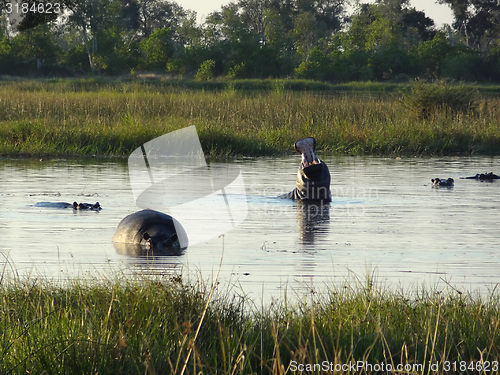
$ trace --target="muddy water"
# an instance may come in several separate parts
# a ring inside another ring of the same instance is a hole
[[[299,157],[243,159],[230,161],[241,169],[248,203],[248,216],[244,222],[224,235],[192,246],[180,257],[141,258],[118,254],[111,241],[115,228],[124,216],[138,210],[131,191],[126,161],[86,160],[57,160],[37,161],[0,159],[0,270],[6,275],[41,277],[56,279],[95,277],[101,278],[158,273],[169,275],[182,273],[187,277],[213,278],[222,259],[220,279],[237,291],[256,297],[300,293],[314,285],[321,288],[324,283],[340,283],[347,278],[364,282],[366,274],[374,274],[383,285],[400,288],[449,284],[467,290],[490,290],[500,281],[500,181],[482,182],[459,178],[492,171],[500,175],[500,158],[481,157],[463,158],[405,158],[349,157],[325,158],[331,171],[333,202],[325,207],[305,206],[273,197],[293,189]],[[40,201],[101,203],[101,212],[82,212],[69,209],[40,208],[33,206]],[[433,188],[429,180],[434,177],[456,179],[454,188]]]

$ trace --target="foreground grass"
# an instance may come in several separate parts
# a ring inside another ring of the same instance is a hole
[[[364,362],[374,366],[406,366],[407,371],[397,373],[445,373],[446,366],[474,366],[465,370],[448,372],[481,373],[478,368],[489,366],[487,373],[494,373],[495,361],[500,360],[500,302],[498,292],[484,298],[462,294],[452,288],[448,291],[388,292],[369,283],[354,288],[347,284],[320,295],[315,293],[294,304],[276,303],[264,308],[253,306],[249,300],[216,290],[210,299],[210,288],[199,282],[196,286],[184,284],[179,278],[157,279],[152,280],[99,282],[89,283],[76,281],[63,287],[47,282],[4,282],[0,286],[0,373],[101,374],[180,374],[185,364],[185,374],[236,374],[335,373],[335,367]],[[372,368],[362,367],[345,373],[376,373]],[[310,366],[323,363],[325,367],[300,371],[299,365]]]
[[[100,155],[125,156],[145,142],[168,132],[187,126],[196,125],[204,151],[210,156],[259,155],[273,155],[293,152],[292,145],[299,138],[312,135],[317,139],[321,151],[333,154],[404,154],[408,155],[437,154],[500,154],[500,97],[482,97],[473,113],[453,113],[439,108],[423,117],[421,113],[411,111],[402,104],[397,94],[385,95],[382,85],[358,84],[341,94],[328,90],[308,92],[287,90],[284,83],[270,81],[271,89],[242,91],[236,83],[224,83],[225,89],[217,91],[190,90],[169,85],[149,84],[136,82],[105,84],[89,80],[77,81],[4,81],[0,83],[0,155],[38,156],[47,155]],[[389,91],[396,92],[394,85],[386,86]]]

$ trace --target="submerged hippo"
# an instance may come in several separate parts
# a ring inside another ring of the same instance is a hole
[[[480,180],[485,181],[483,180],[490,181],[496,179],[500,179],[500,176],[497,175],[492,172],[488,173],[482,174],[476,174],[475,176],[467,177],[463,178],[466,179],[473,179]]]
[[[72,204],[65,202],[39,202],[34,205],[34,207],[53,208],[59,208],[63,209],[68,208],[72,208],[75,210],[87,210],[98,211],[102,209],[98,201],[94,204],[86,203],[81,203],[73,202],[73,204]]]
[[[431,181],[433,184],[433,186],[439,186],[450,187],[454,186],[454,182],[453,178],[444,179],[436,178],[435,179],[431,179]]]
[[[127,216],[120,222],[112,239],[114,246],[119,253],[131,255],[181,255],[183,250],[187,245],[187,236],[178,222],[169,215],[149,209],[145,209]],[[183,231],[178,236],[176,228]]]
[[[302,155],[302,161],[297,174],[296,188],[288,194],[281,195],[280,198],[284,198],[298,200],[331,202],[330,181],[330,174],[327,165],[316,156],[314,152],[316,145],[316,140],[311,137],[298,140],[293,147]]]

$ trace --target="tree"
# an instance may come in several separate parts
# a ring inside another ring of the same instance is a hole
[[[282,18],[276,10],[270,9],[266,9],[264,16],[266,21],[264,30],[265,36],[265,43],[279,49],[288,49],[293,42],[289,36],[286,26],[283,22]]]
[[[317,20],[320,32],[320,38],[326,38],[330,37],[341,29],[345,22],[345,1],[337,0],[317,0],[313,2],[309,0],[297,0],[297,7],[300,13],[301,10],[305,12],[312,12]]]
[[[177,3],[165,0],[136,0],[139,8],[139,15],[138,19],[139,25],[139,35],[143,38],[148,38],[154,31],[156,29],[166,28],[175,31],[180,22],[181,19],[186,16],[186,11],[180,6]]]
[[[109,5],[111,0],[92,0],[88,1],[82,1],[77,3],[71,7],[71,13],[68,18],[69,26],[73,25],[81,31],[83,40],[86,50],[92,72],[94,73],[96,69],[95,59],[94,59],[98,49],[98,38],[97,38],[99,31],[104,29],[111,24],[114,19],[110,13]]]
[[[291,33],[298,53],[304,57],[303,60],[308,61],[310,53],[314,45],[318,40],[318,25],[315,17],[313,13],[305,12],[298,15],[294,23],[294,28]]]
[[[430,18],[426,16],[424,12],[418,11],[414,8],[405,9],[402,13],[402,17],[400,23],[403,33],[407,35],[414,30],[418,36],[418,40],[415,42],[425,41],[433,39],[436,33],[434,21]]]
[[[42,25],[19,32],[11,41],[11,51],[14,55],[14,58],[20,61],[36,60],[37,68],[47,65],[57,64],[61,51],[61,47],[57,44],[52,31],[53,24],[42,24]]]
[[[441,77],[441,73],[445,59],[452,49],[444,33],[440,32],[437,32],[434,38],[419,45],[416,49],[416,54],[426,74],[431,77],[436,78]]]
[[[148,39],[144,39],[141,43],[140,49],[146,56],[146,67],[156,69],[165,69],[168,62],[172,57],[174,52],[172,40],[172,31],[169,29],[164,28],[155,30]]]
[[[192,11],[186,11],[185,16],[180,18],[178,26],[176,30],[178,35],[179,41],[183,47],[187,47],[196,46],[201,44],[201,39],[202,33],[201,28],[196,25],[196,12]]]
[[[240,0],[238,5],[242,10],[241,20],[247,25],[250,32],[255,34],[259,36],[261,43],[265,44],[267,39],[265,31],[266,27],[266,20],[265,15],[267,6],[263,0]]]
[[[461,33],[465,40],[466,46],[479,50],[487,51],[495,46],[500,36],[500,2],[497,0],[439,0],[439,3],[448,4],[452,10],[455,20],[453,24],[454,29]]]

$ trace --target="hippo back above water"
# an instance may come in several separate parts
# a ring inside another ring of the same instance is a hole
[[[453,178],[443,179],[437,178],[433,178],[435,179],[431,179],[432,184],[433,182],[433,187],[452,187],[454,186],[454,182]]]
[[[497,175],[492,172],[488,173],[485,173],[477,174],[474,176],[466,177],[463,179],[473,179],[483,181],[490,181],[498,179],[500,179],[500,176]]]
[[[65,202],[38,202],[33,206],[39,208],[54,208],[61,209],[72,208],[75,210],[81,210],[100,211],[102,208],[98,201],[94,204],[88,203],[81,203],[73,202],[73,204]]]
[[[120,222],[112,239],[115,248],[119,253],[131,255],[181,255],[183,251],[187,246],[187,236],[179,222],[178,222],[169,215],[149,209],[145,209],[127,216]]]

